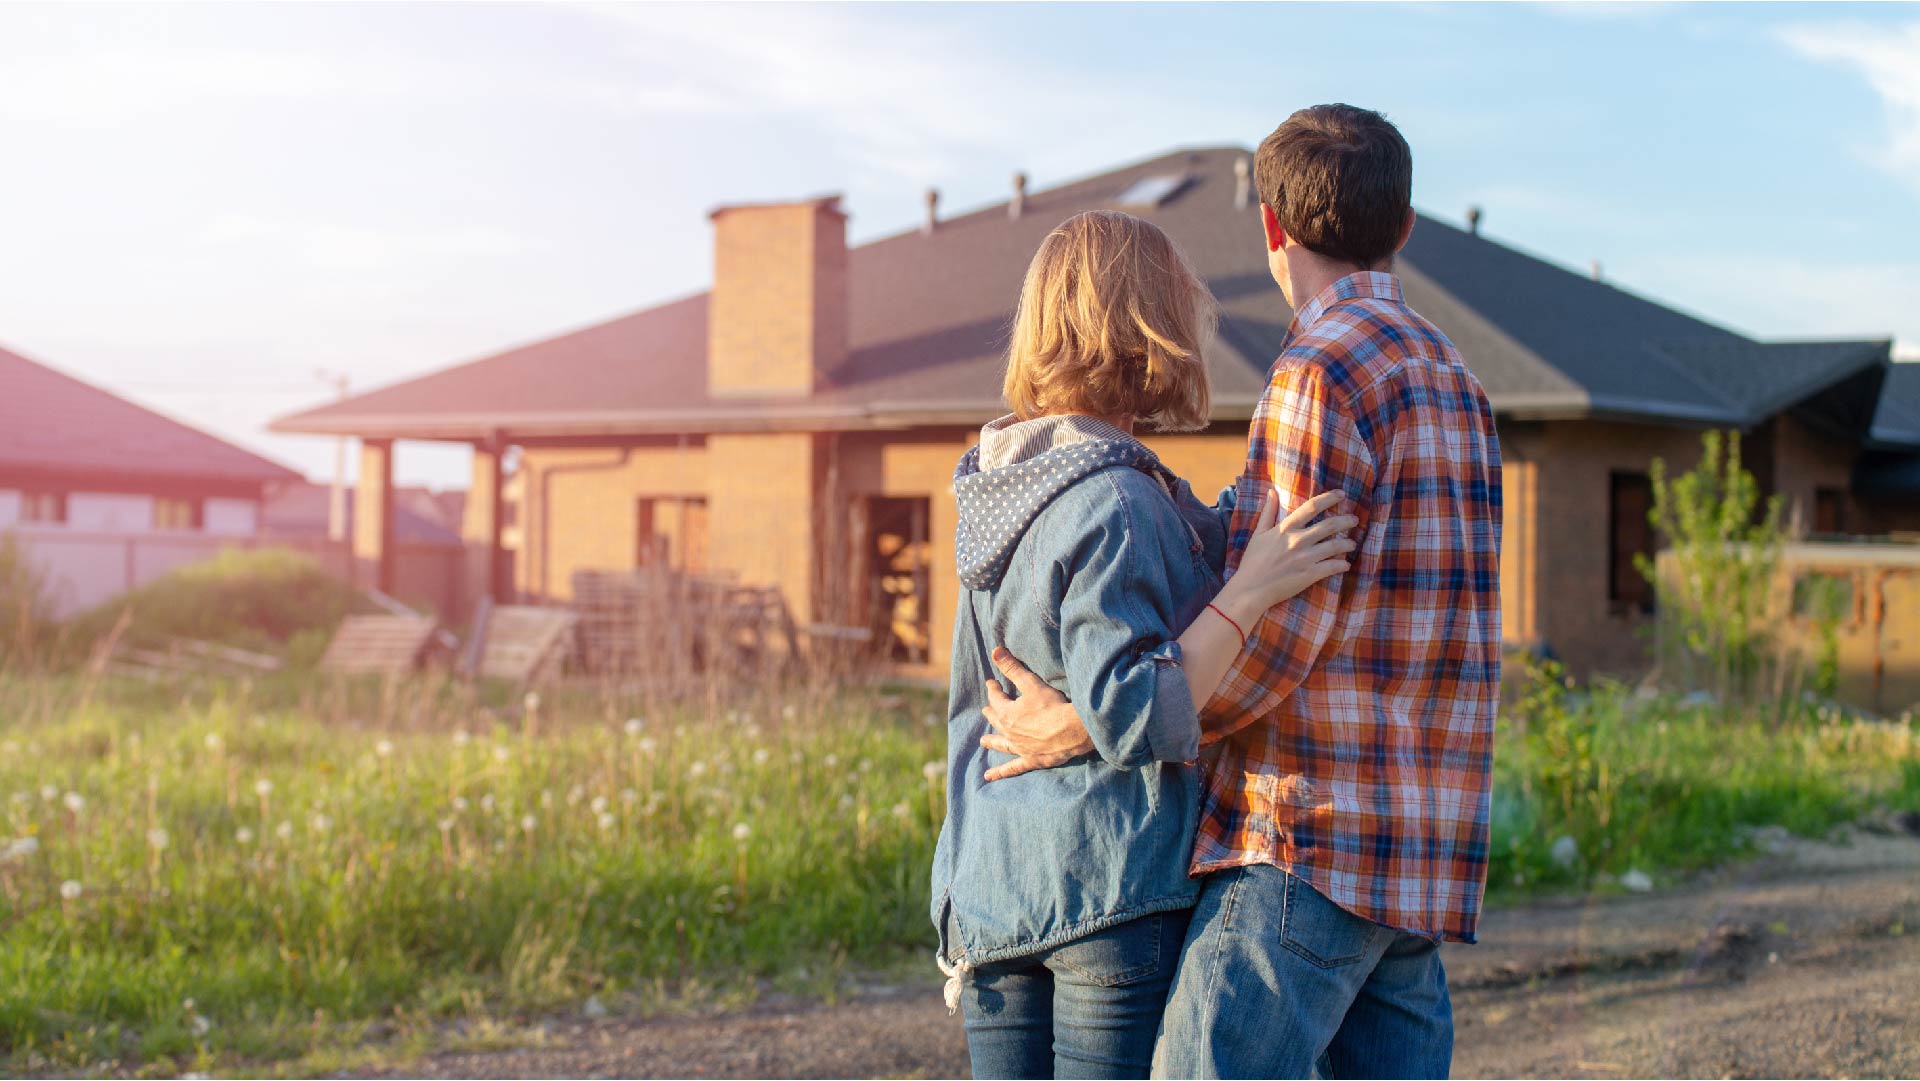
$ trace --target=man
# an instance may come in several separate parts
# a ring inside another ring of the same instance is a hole
[[[1410,150],[1399,132],[1377,113],[1341,104],[1298,111],[1261,143],[1254,165],[1270,268],[1295,316],[1252,423],[1246,466],[1233,491],[1230,575],[1269,484],[1292,506],[1321,491],[1343,490],[1359,523],[1353,568],[1270,610],[1245,632],[1244,648],[1199,714],[1205,783],[1191,874],[1205,877],[1155,1055],[1156,1077],[1307,1077],[1317,1063],[1334,1077],[1446,1077],[1451,1064],[1452,1020],[1439,941],[1473,942],[1488,856],[1492,740],[1499,676],[1500,461],[1494,419],[1484,393],[1444,334],[1407,306],[1391,264],[1412,230]],[[1022,693],[1016,701],[995,692],[986,747],[1019,756],[993,772],[1001,777],[1060,764],[1086,750],[1085,731],[1071,705],[1000,650],[995,658]]]

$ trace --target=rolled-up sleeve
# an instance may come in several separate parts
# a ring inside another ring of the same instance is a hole
[[[1197,757],[1200,723],[1181,659],[1174,622],[1176,604],[1166,567],[1163,540],[1151,526],[1136,527],[1125,512],[1127,496],[1121,495],[1122,513],[1088,531],[1061,565],[1067,581],[1060,607],[1060,634],[1070,699],[1075,703],[1101,758],[1118,768],[1134,769],[1156,761],[1185,762]]]

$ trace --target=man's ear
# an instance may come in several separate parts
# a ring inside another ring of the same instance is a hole
[[[1395,248],[1396,253],[1403,249],[1408,241],[1417,221],[1417,214],[1411,207],[1407,212],[1405,221],[1401,230],[1398,243]]]
[[[1280,251],[1284,246],[1286,235],[1279,223],[1274,208],[1263,202],[1260,207],[1261,219],[1267,248],[1270,253]]]

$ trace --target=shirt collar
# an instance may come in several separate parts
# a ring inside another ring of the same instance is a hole
[[[1291,332],[1295,334],[1307,332],[1321,319],[1327,309],[1337,303],[1354,299],[1371,298],[1403,303],[1403,296],[1398,277],[1389,271],[1359,271],[1337,279],[1299,309],[1292,322]]]

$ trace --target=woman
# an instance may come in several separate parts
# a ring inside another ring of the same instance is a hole
[[[956,469],[959,581],[950,699],[948,813],[935,856],[933,910],[951,1005],[963,1008],[975,1077],[1144,1077],[1197,887],[1186,874],[1197,814],[1198,710],[1244,644],[1244,631],[1266,608],[1347,567],[1349,516],[1307,524],[1338,501],[1337,493],[1316,497],[1275,526],[1278,498],[1270,498],[1235,576],[1223,588],[1224,521],[1131,434],[1137,423],[1162,431],[1200,429],[1208,417],[1208,389],[1200,348],[1216,317],[1212,298],[1184,257],[1160,229],[1131,215],[1098,210],[1075,216],[1046,237],[1028,270],[1014,327],[1004,391],[1013,413],[989,424]],[[987,783],[986,772],[1010,759],[980,746],[991,650],[1002,644],[1081,707],[1098,751],[1074,764]]]

